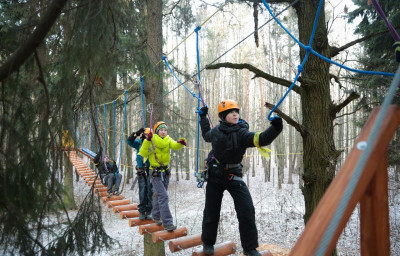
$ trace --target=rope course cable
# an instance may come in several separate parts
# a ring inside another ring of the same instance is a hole
[[[365,71],[354,69],[348,67],[331,60],[318,53],[312,49],[312,42],[314,38],[319,16],[322,7],[325,0],[320,0],[313,26],[312,35],[311,33],[309,44],[306,46],[302,43],[293,35],[290,32],[277,18],[273,13],[268,4],[266,0],[262,0],[263,4],[274,19],[283,30],[301,47],[307,52],[302,62],[298,67],[298,72],[295,77],[294,81],[282,98],[278,102],[273,108],[268,115],[268,120],[272,121],[271,114],[276,110],[286,97],[297,81],[300,75],[303,70],[305,64],[310,53],[312,53],[318,57],[330,63],[334,64],[343,68],[347,70],[355,72],[365,74],[376,75],[395,76],[391,73],[371,71]]]
[[[319,256],[325,255],[326,251],[333,236],[334,232],[340,221],[349,202],[350,198],[354,191],[356,186],[360,179],[362,173],[365,167],[367,160],[370,156],[377,137],[389,107],[392,102],[397,90],[397,88],[400,84],[400,64],[397,71],[383,102],[381,109],[374,124],[371,132],[366,143],[366,147],[364,148],[361,147],[358,149],[363,151],[356,165],[355,170],[348,184],[330,223],[323,237],[317,250],[316,255]]]

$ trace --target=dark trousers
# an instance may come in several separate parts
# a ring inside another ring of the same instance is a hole
[[[247,186],[242,180],[229,180],[225,178],[210,177],[207,184],[206,191],[206,199],[203,217],[202,228],[202,240],[204,244],[210,245],[214,245],[216,241],[218,225],[220,214],[222,200],[224,191],[227,190],[233,198],[239,224],[239,229],[242,246],[245,251],[249,251],[258,247],[258,234],[255,222],[255,210],[251,196]]]
[[[120,184],[122,179],[122,175],[120,173],[114,174],[116,173],[110,173],[106,175],[104,179],[105,179],[105,183],[107,187],[108,191],[108,193],[112,193],[112,189],[115,183],[114,191],[117,192],[118,192]]]
[[[144,213],[150,214],[152,210],[152,201],[153,193],[152,184],[149,175],[143,170],[140,175],[138,173],[139,194],[139,198],[140,202],[138,206],[138,211],[141,213],[146,214]]]
[[[169,199],[167,189],[168,189],[169,181],[170,177],[164,173],[161,173],[162,177],[152,177],[151,179],[155,194],[155,198],[153,202],[153,208],[152,213],[153,219],[161,219],[164,226],[165,227],[173,225],[173,218],[169,206]]]

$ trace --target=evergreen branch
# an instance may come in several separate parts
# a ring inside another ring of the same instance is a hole
[[[17,70],[26,60],[39,45],[44,39],[48,32],[51,28],[60,14],[61,10],[68,0],[53,0],[44,14],[38,25],[32,34],[24,42],[6,61],[0,68],[0,81],[5,80],[9,75]]]
[[[349,96],[341,103],[336,105],[334,104],[331,109],[330,111],[332,118],[335,118],[336,114],[339,112],[350,103],[354,100],[359,98],[360,96],[357,92],[353,91],[354,92],[351,92]]]
[[[340,47],[336,47],[330,46],[330,53],[328,58],[330,58],[334,57],[340,53],[340,52],[345,50],[350,47],[356,45],[354,44],[360,43],[375,37],[380,36],[389,32],[390,31],[387,30],[383,31],[369,35],[366,36],[355,40],[344,45]],[[400,26],[398,26],[395,28],[399,30]]]
[[[294,120],[290,117],[282,112],[279,108],[278,108],[273,111],[275,112],[290,125],[296,129],[301,135],[303,137],[308,133],[305,127],[299,123]],[[275,105],[267,102],[265,102],[264,106],[271,110],[275,107]]]
[[[206,66],[206,69],[217,69],[221,68],[242,69],[247,69],[255,74],[255,76],[251,79],[253,79],[258,77],[263,78],[269,81],[289,88],[291,86],[292,82],[288,80],[276,77],[269,74],[259,69],[248,63],[238,64],[227,62],[223,63],[219,63],[211,65]],[[295,86],[291,89],[300,95],[301,93],[301,89],[299,86]],[[300,77],[298,80],[300,83],[302,80]]]

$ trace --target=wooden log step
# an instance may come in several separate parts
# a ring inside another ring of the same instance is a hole
[[[143,235],[146,234],[153,233],[155,232],[164,230],[164,229],[163,225],[158,225],[154,223],[152,224],[148,224],[139,226],[139,233]]]
[[[139,217],[140,214],[139,211],[135,210],[130,210],[128,211],[122,211],[120,212],[120,216],[122,219],[129,218],[134,218]]]
[[[133,210],[137,210],[138,208],[138,204],[131,204],[127,205],[123,205],[115,206],[113,208],[113,212],[115,213],[119,213],[123,211]],[[107,191],[107,188],[106,189]]]
[[[138,218],[129,218],[129,226],[132,227],[144,225],[153,223],[155,222],[151,219],[141,220]]]
[[[121,200],[111,201],[107,202],[107,207],[109,208],[120,205],[129,205],[130,203],[130,199],[125,199]]]
[[[125,196],[121,195],[116,196],[114,195],[109,198],[106,196],[102,197],[102,201],[105,203],[109,201],[114,201],[124,199],[124,197]]]
[[[107,191],[99,192],[98,195],[103,198],[104,196],[105,198],[108,194],[107,189],[105,190]]]
[[[99,188],[94,188],[94,192],[97,193],[102,192],[106,192],[108,190],[107,187],[104,186]]]
[[[187,235],[187,228],[185,227],[180,227],[182,228],[177,228],[177,229],[171,232],[172,231],[165,231],[167,230],[155,232],[152,235],[152,239],[154,243],[164,241],[173,239]]]
[[[95,189],[100,188],[106,188],[107,190],[107,187],[102,184],[96,184],[94,187]]]
[[[214,246],[214,256],[223,256],[233,254],[236,252],[236,245],[234,242],[230,241],[219,244],[215,245]],[[195,250],[192,254],[192,256],[205,256],[207,255],[203,252],[203,248]]]
[[[101,184],[102,185],[101,181],[98,179],[96,179],[95,184],[96,185],[100,185]],[[94,185],[93,184],[93,181],[91,181],[86,183],[90,186]]]
[[[200,234],[198,234],[182,237],[175,239],[171,240],[169,243],[169,248],[171,252],[175,252],[186,249],[194,247],[202,244],[201,236],[201,232]],[[144,226],[139,227],[140,228]]]

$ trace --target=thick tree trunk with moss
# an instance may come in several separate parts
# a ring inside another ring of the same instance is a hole
[[[307,223],[318,203],[335,175],[335,167],[339,154],[335,147],[333,137],[333,121],[334,117],[331,113],[332,102],[330,94],[329,73],[329,63],[311,54],[306,62],[302,76],[303,82],[301,86],[304,90],[301,97],[303,118],[303,125],[307,131],[302,135],[304,152],[303,158],[304,170],[303,176],[304,184],[302,190],[305,200],[305,205],[306,209],[304,217],[305,222]],[[299,32],[299,40],[306,44],[310,39],[315,15],[309,15],[317,12],[318,4],[314,1],[300,1],[296,7],[296,11],[298,16]],[[329,56],[329,47],[327,37],[327,31],[325,21],[324,7],[322,7],[317,26],[314,42],[312,46],[314,50],[325,56]],[[300,53],[301,61],[305,56],[305,51],[302,49]]]
[[[147,104],[152,103],[153,105],[153,126],[158,121],[164,120],[164,113],[163,98],[161,97],[163,93],[163,83],[162,64],[154,65],[162,59],[162,44],[163,40],[162,27],[162,11],[163,5],[162,0],[147,0],[146,30],[147,32],[147,53],[151,63],[151,67],[150,75],[145,77],[145,81],[144,92]],[[146,115],[146,121],[149,125],[149,119]]]

